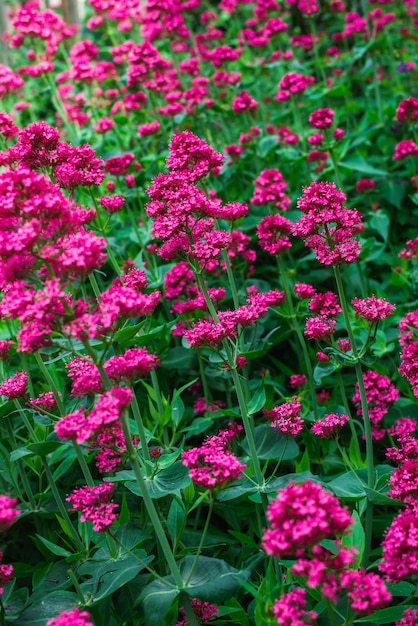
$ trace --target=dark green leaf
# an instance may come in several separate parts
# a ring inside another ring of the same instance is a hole
[[[293,437],[288,437],[277,432],[268,424],[263,424],[255,428],[254,434],[255,444],[257,451],[257,455],[260,460],[276,460],[280,459],[285,460],[291,460],[298,456],[299,452],[299,448]],[[243,442],[243,447],[248,455],[250,452],[247,437]]]

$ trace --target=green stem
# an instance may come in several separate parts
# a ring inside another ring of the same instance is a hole
[[[196,615],[193,610],[190,599],[186,594],[181,594],[183,595],[182,600],[183,605],[183,609],[187,619],[188,624],[191,626],[198,626],[198,621],[197,623]]]
[[[361,456],[360,447],[358,439],[358,435],[356,431],[355,426],[351,412],[349,407],[344,385],[342,377],[341,371],[337,371],[337,376],[340,392],[341,397],[344,407],[345,411],[349,418],[349,426],[351,431],[352,439],[354,443],[356,455],[358,460],[361,461]]]
[[[131,408],[138,430],[141,446],[142,451],[144,458],[147,463],[151,463],[151,458],[149,452],[148,444],[144,427],[140,410],[137,399],[134,392],[131,404]],[[146,465],[146,472],[149,472],[148,465]]]
[[[190,571],[189,576],[186,582],[186,586],[189,585],[196,567],[200,555],[203,548],[204,543],[209,528],[209,524],[212,516],[215,500],[212,493],[210,493],[209,498],[210,498],[209,503],[209,510],[206,519],[197,551]]]
[[[73,446],[75,450],[79,464],[85,479],[88,486],[94,486],[94,481],[82,450],[80,446],[77,442],[73,440]]]
[[[367,475],[367,486],[371,491],[374,486],[374,468],[373,445],[370,420],[361,363],[357,361],[355,368],[359,391],[365,431],[366,447]],[[348,309],[341,277],[341,274],[338,266],[334,266],[334,271],[341,305],[346,326],[352,348],[354,358],[358,359],[358,352],[348,313]],[[362,564],[366,565],[368,561],[371,541],[373,516],[373,504],[368,497],[367,502],[365,521],[365,547]]]
[[[76,576],[73,570],[69,569],[70,570],[67,570],[68,575],[72,582],[74,587],[80,599],[82,605],[86,604],[86,599],[81,588]]]
[[[320,75],[325,87],[326,83],[326,76],[323,68],[323,64],[320,59],[318,54],[317,43],[317,34],[315,20],[315,16],[311,16],[309,20],[308,19],[311,32],[314,56],[316,68],[317,73]]]
[[[257,481],[258,486],[260,490],[264,508],[267,509],[268,500],[267,495],[261,490],[265,484],[265,480],[261,470],[260,464],[255,443],[253,425],[247,410],[247,406],[244,392],[242,388],[241,381],[236,368],[235,360],[227,340],[224,340],[222,345],[225,351],[228,363],[231,373],[243,423],[245,432],[250,450],[250,455]],[[220,322],[216,311],[209,297],[206,286],[200,273],[196,275],[201,290],[204,295],[209,312],[216,323]]]
[[[65,416],[65,410],[64,405],[62,401],[61,396],[49,372],[45,365],[41,356],[38,352],[35,352],[34,355],[37,363],[41,371],[52,391],[55,399],[61,416]]]
[[[178,589],[182,589],[184,586],[180,571],[175,560],[173,552],[165,533],[153,501],[150,496],[144,479],[142,475],[136,452],[132,445],[129,424],[125,413],[120,418],[122,424],[126,447],[131,465],[147,511],[152,524],[175,582]]]
[[[92,274],[89,274],[89,280],[93,290],[95,296],[97,301],[99,302],[101,294],[96,278],[93,272]]]
[[[207,380],[205,371],[203,365],[203,359],[201,355],[201,350],[198,350],[198,356],[197,354],[198,359],[199,369],[203,390],[204,395],[206,404],[206,410],[208,410],[208,407],[210,402],[211,396]]]
[[[153,390],[154,390],[158,414],[162,417],[164,413],[164,409],[162,397],[161,392],[159,385],[158,377],[155,370],[151,370],[150,374]],[[164,427],[163,434],[164,443],[168,448],[169,442],[168,431]]]
[[[291,326],[295,331],[304,356],[305,365],[308,378],[311,398],[315,419],[316,421],[318,418],[318,409],[316,397],[312,366],[304,337],[301,329],[297,321],[293,305],[292,294],[291,296],[284,263],[281,255],[279,255],[278,260],[279,270],[281,274],[283,286],[285,293],[286,301],[291,319]]]
[[[21,459],[17,459],[16,463],[21,480],[29,502],[31,510],[36,510],[36,503],[31,486]],[[10,422],[10,417],[6,416],[4,421],[10,441],[13,445],[13,449],[16,450],[20,447],[17,442],[14,433],[12,426]],[[24,500],[20,493],[20,489],[18,489],[19,494],[22,500]]]
[[[107,242],[105,231],[101,220],[101,216],[100,209],[97,202],[91,186],[89,189],[90,194],[96,213],[97,221],[101,232],[107,243],[107,252],[109,261],[115,272],[119,277],[122,273],[122,272],[117,262],[112,249],[108,241]]]
[[[67,527],[73,538],[76,547],[79,553],[83,553],[85,550],[77,532],[74,527],[70,519],[57,488],[50,469],[47,460],[45,456],[41,456],[41,458],[45,473],[52,493],[58,508],[63,518],[66,523]]]

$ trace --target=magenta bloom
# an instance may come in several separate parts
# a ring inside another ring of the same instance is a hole
[[[332,126],[334,115],[334,110],[327,108],[318,109],[312,113],[309,117],[309,123],[315,128],[322,130],[328,129]]]
[[[395,151],[392,157],[395,160],[403,160],[409,156],[418,157],[418,145],[412,140],[404,140],[400,142],[395,146]]]
[[[401,101],[396,111],[396,120],[400,123],[413,122],[418,121],[418,98],[410,97]]]
[[[0,532],[4,532],[9,528],[15,523],[16,519],[20,514],[20,511],[13,506],[19,501],[15,498],[11,498],[5,495],[0,495]]]
[[[362,299],[356,298],[351,301],[356,315],[371,323],[377,324],[380,320],[384,319],[392,315],[396,308],[395,306],[391,304],[383,298],[377,298],[374,295],[370,297]]]
[[[301,403],[295,400],[290,401],[277,406],[268,412],[268,417],[272,422],[271,426],[278,432],[287,436],[291,435],[295,436],[303,430],[304,422],[299,414],[302,407]]]
[[[329,292],[315,294],[309,303],[309,310],[314,314],[323,316],[327,318],[336,317],[341,313],[342,309],[338,302],[338,297],[334,292],[328,291]]]
[[[308,481],[300,484],[291,483],[284,488],[278,491],[277,498],[271,502],[268,508],[267,517],[270,523],[270,528],[265,531],[262,546],[267,553],[278,558],[297,556],[301,556],[305,550],[314,546],[324,539],[333,539],[337,536],[346,534],[350,526],[353,522],[348,510],[340,505],[337,498],[316,483]]]
[[[310,299],[314,297],[316,293],[316,292],[315,288],[311,285],[306,283],[297,282],[294,286],[294,291],[296,296],[301,299]]]
[[[348,590],[349,602],[353,611],[360,615],[367,615],[384,607],[389,603],[392,597],[388,591],[384,582],[377,574],[372,573],[368,573],[363,569],[358,570],[349,570],[341,574],[341,586]]]
[[[336,436],[341,429],[344,425],[350,418],[346,415],[340,415],[336,413],[332,413],[330,414],[326,414],[319,420],[313,424],[311,428],[311,432],[320,438],[328,438]]]
[[[237,431],[222,431],[217,435],[208,438],[201,447],[191,449],[183,452],[181,458],[183,465],[189,468],[189,473],[190,477],[194,483],[211,491],[222,488],[233,482],[239,478],[246,466],[241,463],[227,448],[230,440],[235,435]]]
[[[304,92],[310,85],[314,84],[315,80],[314,76],[306,76],[302,74],[294,73],[288,73],[283,77],[279,83],[279,90],[276,96],[276,100],[281,101],[287,100],[291,97]]]
[[[114,511],[118,504],[111,502],[114,490],[114,484],[107,482],[93,487],[87,486],[73,490],[69,497],[65,499],[73,506],[73,510],[82,513],[80,520],[93,523],[93,529],[97,532],[102,532],[111,526],[117,515]]]
[[[215,152],[207,143],[199,138],[187,130],[180,133],[175,133],[172,138],[169,148],[169,155],[166,161],[166,167],[173,171],[181,173],[188,177],[188,180],[194,181],[209,174],[211,170],[222,165],[225,157],[220,153]]]
[[[406,609],[403,614],[401,620],[395,623],[395,626],[416,626],[418,623],[418,609],[412,609]]]
[[[86,611],[76,608],[61,613],[56,617],[48,620],[45,626],[94,626],[93,622],[90,619],[90,615]]]
[[[303,589],[297,588],[282,595],[280,599],[276,600],[273,609],[274,616],[277,620],[278,626],[313,626],[318,616],[314,611],[307,612],[306,605],[306,591]]]
[[[234,113],[240,113],[244,111],[252,112],[257,110],[259,105],[257,101],[252,98],[245,90],[239,94],[235,96],[232,102],[231,107]]]
[[[257,235],[260,247],[272,255],[279,255],[291,248],[292,244],[288,236],[292,232],[293,224],[288,220],[279,215],[268,215],[263,218],[257,226]]]
[[[137,379],[145,376],[156,367],[159,361],[156,355],[149,353],[143,348],[133,348],[125,351],[122,355],[112,357],[105,363],[104,368],[108,376],[112,379],[118,382],[123,380],[128,381]]]
[[[414,576],[418,575],[418,518],[416,510],[412,508],[408,508],[403,511],[393,520],[391,525],[386,532],[382,545],[383,554],[379,569],[389,581],[397,581]]]
[[[314,250],[318,261],[326,265],[350,264],[356,260],[360,252],[361,247],[359,242],[355,240],[354,236],[363,230],[361,214],[356,210],[343,207],[346,198],[345,194],[336,188],[333,183],[314,181],[310,186],[303,189],[303,194],[298,201],[298,207],[304,214],[293,227],[293,234],[302,238],[307,246]]]
[[[308,318],[306,322],[304,333],[308,340],[326,341],[335,333],[336,329],[336,321],[321,315],[316,317]]]
[[[3,586],[9,582],[12,578],[14,569],[13,566],[5,564],[0,564],[0,596],[2,594],[4,590]],[[0,553],[0,563],[1,563],[3,557],[3,553],[1,551]]]
[[[0,386],[0,395],[5,396],[9,400],[13,400],[24,397],[26,395],[28,375],[27,375],[26,371],[22,370],[15,373],[13,376],[6,379],[4,381]]]
[[[103,207],[108,213],[112,214],[119,211],[123,208],[126,199],[122,196],[103,196],[99,198],[100,203]]]
[[[266,170],[263,170],[254,182],[255,187],[253,195],[250,202],[256,206],[273,205],[276,209],[284,211],[288,210],[290,204],[290,200],[285,191],[287,184],[279,170],[275,169],[270,169]]]
[[[412,504],[416,503],[418,499],[418,459],[405,459],[402,465],[394,470],[391,474],[389,481],[391,488],[387,496]]]

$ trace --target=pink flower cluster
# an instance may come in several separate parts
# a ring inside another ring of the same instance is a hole
[[[355,312],[355,315],[361,317],[372,324],[376,324],[381,320],[391,316],[396,309],[396,307],[383,298],[377,298],[374,295],[370,297],[362,299],[356,298],[351,301]]]
[[[194,613],[197,619],[199,624],[206,625],[209,620],[215,619],[219,612],[217,606],[208,602],[202,601],[194,597],[191,601],[191,605]],[[177,621],[175,626],[188,626],[189,622],[187,618],[183,608],[181,606],[179,610],[181,615],[181,619]]]
[[[281,254],[292,247],[292,245],[288,235],[292,233],[293,223],[281,216],[276,214],[263,217],[257,226],[256,231],[260,247],[270,254],[275,255]]]
[[[232,440],[241,429],[231,425],[228,429],[221,431],[217,435],[207,438],[202,446],[188,450],[183,452],[181,458],[183,465],[189,468],[189,473],[190,477],[195,484],[211,491],[218,490],[237,480],[241,475],[246,466],[241,463],[236,456],[230,452],[229,447]]]
[[[3,554],[4,553],[0,552],[0,596],[4,591],[4,590],[3,586],[9,582],[12,578],[14,569],[13,566],[1,563],[1,562],[3,558]]]
[[[283,594],[280,599],[276,600],[272,610],[274,616],[277,620],[278,626],[313,626],[318,616],[314,611],[307,612],[306,605],[306,590],[300,588],[296,588],[291,591]]]
[[[311,428],[311,432],[315,435],[320,438],[327,438],[336,437],[344,425],[350,418],[345,414],[329,413],[331,414],[326,414],[319,420],[313,424]]]
[[[240,329],[253,325],[258,319],[266,314],[270,306],[280,306],[284,300],[284,293],[277,291],[271,291],[264,294],[258,294],[250,295],[247,300],[247,304],[240,306],[237,310],[221,311],[217,313],[218,321],[203,319],[194,323],[189,331],[188,329],[184,334],[190,346],[196,349],[203,345],[208,345],[214,347],[219,347],[225,339],[235,340],[239,333]]]
[[[418,157],[418,145],[412,139],[408,139],[400,142],[395,146],[395,151],[392,157],[395,160],[402,160],[410,156],[414,157]]]
[[[322,109],[318,109],[309,115],[309,123],[315,128],[321,130],[325,130],[331,128],[333,122],[334,116],[334,110],[327,108]]]
[[[153,181],[147,192],[151,199],[146,208],[147,215],[153,218],[153,236],[164,241],[158,253],[163,259],[168,260],[179,256],[183,256],[198,260],[201,266],[207,268],[213,267],[222,251],[228,248],[232,239],[232,234],[222,230],[215,230],[215,218],[234,221],[245,215],[248,210],[247,206],[237,202],[225,205],[211,191],[208,197],[196,184],[199,179],[218,169],[225,158],[219,153],[214,152],[210,146],[188,131],[173,135],[166,164],[171,171],[167,174],[159,174]]]
[[[298,207],[304,214],[293,227],[293,234],[302,238],[307,246],[314,250],[318,261],[326,265],[350,264],[356,260],[360,252],[361,245],[353,237],[363,230],[361,214],[356,210],[343,207],[346,198],[345,194],[336,188],[333,183],[313,181],[310,186],[303,189],[303,194],[298,201]]]
[[[66,499],[72,506],[74,510],[82,514],[80,518],[81,521],[87,521],[93,523],[93,529],[97,532],[103,532],[109,528],[118,515],[113,511],[119,506],[115,503],[111,502],[114,490],[114,484],[107,482],[93,487],[87,486],[73,490],[70,495]]]
[[[11,498],[5,495],[0,495],[0,532],[4,532],[10,528],[16,521],[16,518],[20,515],[20,511],[13,506],[17,504],[18,500],[14,498]]]
[[[288,210],[290,203],[290,199],[285,192],[287,184],[279,170],[275,169],[269,169],[267,170],[263,170],[254,182],[254,192],[250,202],[256,206],[260,206],[271,205],[275,208],[282,211]]]
[[[308,587],[321,590],[323,598],[337,604],[340,593],[347,591],[351,608],[360,615],[366,615],[387,605],[391,597],[383,581],[378,575],[351,568],[355,560],[355,549],[343,547],[340,537],[350,532],[349,528],[353,521],[347,509],[341,507],[337,499],[318,484],[308,481],[298,485],[291,483],[279,491],[276,498],[270,504],[267,511],[267,517],[271,525],[264,533],[262,546],[267,553],[278,558],[297,557],[296,563],[289,569],[294,576],[303,576]],[[284,595],[275,603],[274,612],[279,624],[283,625],[308,623],[316,617],[310,613],[306,614],[305,601],[305,591],[296,589]],[[326,539],[334,547],[325,547],[320,543]]]
[[[414,122],[418,121],[418,98],[410,97],[401,101],[396,111],[396,120],[400,123]]]
[[[399,398],[399,393],[395,387],[386,376],[381,375],[377,372],[370,370],[363,375],[370,420],[372,425],[372,435],[375,440],[379,440],[384,436],[385,430],[380,427],[380,423],[392,404]],[[356,391],[351,401],[357,406],[357,415],[363,416],[362,409],[360,405],[360,393],[358,383],[356,383]]]
[[[26,371],[22,370],[17,372],[12,376],[4,380],[4,381],[0,386],[0,395],[5,396],[9,400],[13,400],[21,398],[26,396],[28,376]]]
[[[281,79],[278,86],[279,90],[276,95],[276,98],[279,102],[287,100],[296,95],[302,93],[310,86],[314,84],[315,80],[314,76],[308,76],[297,73],[288,73]]]
[[[89,613],[83,610],[76,608],[68,611],[64,611],[54,618],[48,620],[45,626],[95,626],[91,620]]]
[[[131,390],[127,388],[116,387],[105,392],[99,397],[95,404],[93,409],[87,414],[81,409],[63,417],[55,424],[54,429],[58,437],[64,439],[74,440],[78,443],[82,443],[94,438],[102,431],[119,423],[119,419],[122,413],[126,410],[130,403],[133,395]]]
[[[352,523],[352,519],[347,509],[341,507],[336,497],[316,483],[308,481],[298,484],[292,483],[278,491],[277,497],[270,503],[267,513],[267,517],[271,527],[264,532],[262,546],[267,553],[278,558],[289,557],[299,557],[323,540],[347,534]]]
[[[300,416],[300,412],[302,408],[302,404],[293,398],[290,402],[286,402],[280,405],[274,407],[269,411],[264,411],[263,413],[271,422],[271,426],[278,432],[287,436],[295,436],[303,430],[304,425],[304,421]]]

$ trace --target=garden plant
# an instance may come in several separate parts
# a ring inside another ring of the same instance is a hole
[[[58,13],[31,1],[10,14],[0,75],[0,623],[21,626],[276,626],[418,625],[418,174],[417,9],[414,0],[88,0],[82,25],[66,25]]]

